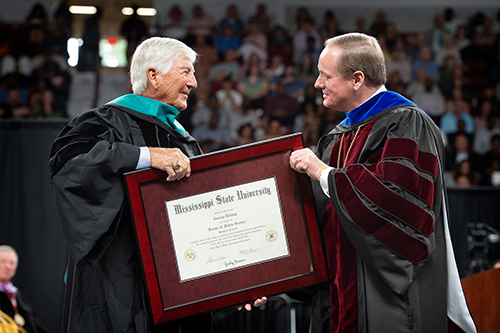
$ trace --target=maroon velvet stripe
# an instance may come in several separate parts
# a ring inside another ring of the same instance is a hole
[[[410,139],[402,138],[393,138],[387,140],[384,148],[384,152],[381,159],[394,158],[406,158],[412,160],[416,165],[420,169],[430,173],[435,177],[437,176],[438,162],[437,158],[433,154],[419,151],[418,146],[416,142]]]
[[[404,165],[390,161],[386,161],[366,167],[381,180],[391,182],[403,188],[417,196],[433,207],[434,193],[434,183],[425,178],[419,176],[417,172]]]
[[[347,169],[347,176],[352,179],[355,186],[366,198],[382,209],[398,218],[422,233],[426,236],[432,235],[434,229],[434,219],[431,215],[421,208],[408,200],[400,196],[389,189],[378,179],[374,175],[361,165],[356,165]]]
[[[343,189],[338,192],[339,197],[352,220],[361,228],[383,244],[385,246],[391,249],[400,255],[414,262],[420,262],[429,258],[426,244],[412,237],[386,220],[374,213],[366,207],[357,195],[354,190],[346,175],[341,173],[336,173],[337,188]]]

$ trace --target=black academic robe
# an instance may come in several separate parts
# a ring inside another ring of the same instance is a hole
[[[50,161],[51,182],[63,232],[70,252],[63,323],[63,332],[193,332],[210,332],[211,314],[183,320],[160,327],[152,328],[136,239],[125,188],[123,174],[135,170],[139,158],[141,146],[157,146],[181,149],[188,157],[203,153],[197,141],[188,134],[184,136],[175,131],[155,117],[143,114],[116,104],[108,104],[85,113],[74,119],[62,130],[53,145]]]
[[[442,165],[444,152],[438,129],[423,111],[412,105],[404,105],[384,110],[369,118],[348,126],[340,125],[318,141],[317,157],[335,168],[328,175],[329,199],[323,192],[318,182],[313,182],[319,220],[323,229],[330,279],[331,309],[331,332],[447,332],[447,253],[444,227]],[[360,130],[351,147],[356,130],[361,126]],[[343,148],[339,157],[341,139]]]
[[[23,317],[25,321],[25,325],[22,327],[29,333],[40,333],[47,332],[46,328],[44,328],[38,320],[32,307],[19,289],[16,293],[16,296],[18,308],[18,313]],[[1,310],[12,318],[15,316],[15,311],[9,298],[6,293],[0,291],[0,310]]]

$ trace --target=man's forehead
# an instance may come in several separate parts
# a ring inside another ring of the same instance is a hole
[[[183,58],[181,58],[175,61],[173,66],[174,68],[185,69],[192,69],[194,68],[192,63],[191,63],[189,59]]]
[[[10,257],[14,259],[18,258],[17,257],[17,256],[13,251],[5,249],[0,251],[0,258],[6,259]]]

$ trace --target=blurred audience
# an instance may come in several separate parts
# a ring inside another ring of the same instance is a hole
[[[151,33],[179,39],[191,45],[200,57],[195,65],[198,87],[189,98],[190,113],[184,113],[186,127],[198,135],[208,137],[202,144],[209,151],[275,137],[297,131],[302,131],[305,144],[313,149],[317,139],[329,131],[345,117],[343,113],[324,109],[320,92],[313,87],[318,75],[317,62],[324,40],[343,33],[336,13],[329,9],[315,16],[308,6],[297,6],[293,21],[288,28],[269,16],[267,3],[257,3],[253,12],[241,16],[237,4],[229,4],[221,17],[213,17],[205,11],[201,2],[191,5],[191,17],[183,16],[182,5],[173,3],[164,17],[158,15],[150,32],[136,13],[124,21],[122,32],[129,42],[128,56],[140,40]],[[497,144],[500,126],[500,10],[494,13],[476,11],[468,17],[457,16],[453,7],[449,7],[428,20],[429,29],[418,28],[413,31],[401,31],[383,9],[378,10],[370,23],[361,11],[353,23],[355,31],[369,33],[378,39],[386,57],[387,78],[386,87],[420,104],[439,126],[448,142],[447,153],[450,182],[457,186],[474,186],[479,184],[494,186],[500,172]],[[69,68],[66,44],[73,33],[73,16],[69,11],[69,0],[61,0],[50,14],[42,3],[37,3],[27,11],[25,19],[17,25],[0,24],[0,118],[55,118],[68,116],[69,89],[74,71],[100,71],[99,45],[101,10],[84,18],[83,43],[77,68]]]

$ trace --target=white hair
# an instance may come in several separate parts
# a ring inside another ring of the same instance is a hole
[[[151,37],[140,44],[135,51],[132,58],[130,70],[130,77],[132,85],[132,90],[134,94],[142,94],[146,89],[148,80],[147,75],[147,70],[150,66],[156,68],[160,74],[165,75],[170,71],[176,61],[180,59],[187,59],[194,65],[197,59],[197,53],[187,45],[180,41],[175,39],[163,37]]]
[[[16,267],[18,263],[18,254],[16,250],[12,247],[8,245],[0,245],[0,252],[5,251],[9,251],[15,254],[16,260]]]

